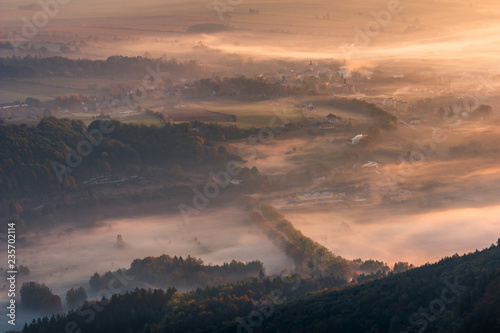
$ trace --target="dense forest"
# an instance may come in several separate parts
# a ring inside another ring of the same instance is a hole
[[[215,142],[247,137],[253,131],[240,129],[235,126],[222,126],[215,124],[206,124],[210,131],[200,132],[192,130],[201,123],[166,124],[163,128],[151,126],[124,124],[117,121],[95,121],[87,127],[83,122],[77,120],[59,119],[51,117],[42,119],[36,127],[21,126],[0,126],[0,201],[15,198],[20,199],[33,196],[54,195],[66,188],[75,188],[84,180],[92,176],[106,172],[144,173],[148,170],[147,166],[155,165],[168,170],[177,165],[187,169],[196,168],[200,166],[223,165],[231,158],[238,161],[239,157],[230,155],[223,147],[217,147]]]
[[[346,282],[333,277],[313,279],[302,278],[298,275],[285,275],[277,277],[255,278],[247,281],[221,286],[210,286],[183,293],[174,288],[169,288],[165,290],[138,289],[98,301],[88,301],[76,311],[71,311],[65,315],[57,315],[50,318],[42,318],[25,327],[23,332],[37,332],[41,329],[50,332],[64,332],[66,325],[70,323],[84,332],[128,332],[130,328],[134,332],[185,332],[204,331],[209,332],[225,322],[231,322],[234,318],[247,316],[256,311],[260,311],[268,313],[274,311],[274,306],[283,302],[288,299],[296,299],[309,292],[340,285]]]
[[[258,261],[253,261],[246,263],[240,262],[233,260],[229,263],[225,263],[221,265],[204,264],[203,260],[198,258],[189,256],[185,259],[176,256],[172,257],[164,254],[158,257],[149,257],[142,259],[137,259],[133,261],[129,269],[124,272],[126,275],[134,277],[134,281],[141,282],[154,286],[162,288],[174,287],[178,289],[188,290],[209,285],[216,286],[236,282],[240,280],[257,277],[264,274],[264,268],[262,262]],[[96,272],[90,279],[90,286],[96,291],[106,287],[116,276],[111,272],[107,272],[101,276]]]
[[[465,255],[445,258],[433,265],[426,264],[422,267],[403,273],[390,275],[386,278],[333,292],[321,292],[312,294],[298,301],[291,302],[277,309],[275,316],[263,322],[264,332],[315,332],[332,330],[342,332],[479,332],[500,332],[500,238],[496,246],[492,245],[490,249]]]
[[[297,96],[304,96],[317,95],[316,91],[303,85],[299,86],[291,86],[278,82],[270,83],[258,78],[248,78],[243,75],[238,77],[227,77],[221,78],[217,77],[199,80],[193,83],[189,88],[183,90],[184,95],[190,98],[205,98],[213,96],[226,97],[234,98],[245,101],[258,101],[276,98],[276,97]]]
[[[381,128],[388,130],[395,129],[397,126],[397,118],[393,115],[384,110],[377,105],[360,100],[356,99],[340,98],[334,98],[326,102],[327,105],[333,107],[368,116],[376,121],[376,125]]]
[[[141,57],[111,56],[104,60],[77,59],[77,60],[58,56],[45,58],[40,56],[33,56],[29,54],[23,57],[18,56],[0,57],[0,78],[21,78],[44,77],[60,76],[73,77],[102,77],[131,78],[142,79],[147,71],[148,66],[153,71],[158,70],[162,73],[168,72],[171,76],[182,73],[185,75],[192,73],[199,69],[195,61],[183,62],[179,62],[175,59],[166,60]]]
[[[269,277],[223,286],[206,288],[184,293],[172,288],[165,290],[149,290],[139,289],[99,301],[87,302],[77,311],[72,311],[65,315],[39,319],[24,327],[23,332],[63,332],[70,324],[74,332],[77,328],[84,332],[316,332],[467,332],[490,333],[500,332],[500,238],[498,243],[485,250],[461,256],[446,257],[434,264],[428,264],[403,273],[391,273],[385,278],[340,286],[345,282],[337,278],[329,277],[303,278],[298,274]]]

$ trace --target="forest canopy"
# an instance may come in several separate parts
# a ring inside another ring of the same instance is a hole
[[[203,164],[207,165],[225,163],[231,156],[226,150],[216,148],[216,142],[248,136],[253,131],[240,129],[235,126],[224,126],[208,123],[209,131],[202,133],[192,130],[201,123],[167,124],[163,127],[126,124],[115,121],[96,120],[87,127],[82,121],[50,117],[42,119],[36,127],[29,127],[25,125],[0,126],[0,199],[16,198],[55,194],[66,188],[74,188],[77,183],[93,175],[105,172],[137,172],[144,164],[160,165],[168,170],[177,164],[187,169]]]

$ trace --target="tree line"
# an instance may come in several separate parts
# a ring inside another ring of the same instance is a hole
[[[263,263],[257,260],[245,263],[233,260],[231,262],[220,265],[204,264],[203,260],[189,255],[185,258],[163,254],[158,257],[149,257],[142,259],[137,259],[132,262],[130,268],[124,271],[126,275],[134,277],[134,281],[146,283],[150,285],[166,289],[172,287],[185,290],[210,285],[214,286],[234,283],[240,280],[258,277],[264,273]],[[96,272],[89,281],[91,287],[95,292],[107,287],[110,282],[115,279],[115,275],[111,272],[107,272],[101,276]]]
[[[352,277],[352,272],[347,260],[334,254],[324,246],[303,235],[301,231],[297,229],[280,213],[273,207],[267,204],[262,204],[250,214],[252,220],[256,224],[267,234],[269,239],[275,244],[285,251],[288,256],[293,259],[296,266],[307,276],[333,276],[348,280]]]
[[[186,89],[182,90],[184,95],[193,98],[205,98],[214,96],[223,97],[230,97],[245,101],[256,101],[272,99],[277,97],[296,96],[303,96],[318,95],[315,91],[304,86],[291,86],[277,82],[271,83],[258,78],[249,78],[242,75],[237,77],[223,77],[225,78],[216,77],[198,80]]]
[[[41,318],[24,327],[22,333],[63,332],[70,321],[83,332],[232,332],[253,330],[266,333],[275,332],[422,332],[495,333],[499,331],[500,305],[500,238],[498,243],[485,250],[461,256],[446,257],[434,264],[429,264],[398,274],[390,274],[384,278],[345,285],[345,281],[332,277],[302,278],[298,275],[270,277],[221,286],[210,286],[183,293],[171,288],[164,290],[139,289],[98,301],[87,302],[78,310],[62,315]],[[89,321],[91,314],[95,316]]]
[[[327,103],[327,105],[336,108],[349,111],[355,113],[362,114],[371,118],[375,120],[377,126],[383,129],[390,130],[397,128],[397,118],[393,115],[374,104],[359,100],[355,99],[341,98],[331,98]]]
[[[29,54],[25,56],[0,57],[0,78],[20,78],[43,77],[65,76],[78,77],[99,77],[134,78],[141,79],[148,73],[147,67],[151,68],[154,72],[158,67],[162,73],[167,71],[170,75],[195,73],[199,68],[198,64],[194,61],[190,61],[180,62],[175,59],[165,60],[160,58],[154,59],[139,56],[135,57],[119,56],[111,56],[104,60],[77,59],[73,59],[57,56],[51,57],[33,56]]]

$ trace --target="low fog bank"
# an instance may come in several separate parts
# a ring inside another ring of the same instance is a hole
[[[481,208],[468,208],[448,210],[418,214],[401,214],[381,215],[377,218],[371,217],[368,224],[363,218],[363,206],[357,209],[358,213],[335,210],[327,212],[284,212],[289,220],[306,235],[326,246],[336,254],[349,259],[374,259],[386,262],[391,266],[396,262],[401,261],[411,262],[416,266],[437,261],[446,256],[451,256],[456,253],[461,255],[488,247],[500,237],[500,227],[499,223],[500,205]],[[367,210],[365,214],[374,214]]]
[[[23,282],[34,281],[44,283],[56,294],[60,296],[64,306],[66,291],[73,287],[85,286],[90,297],[94,297],[88,286],[89,278],[96,272],[101,274],[107,271],[114,271],[120,268],[128,268],[134,259],[164,254],[187,257],[189,255],[200,258],[207,264],[222,264],[233,259],[244,262],[259,260],[263,262],[267,274],[276,274],[287,268],[293,268],[293,263],[263,235],[259,229],[251,226],[244,210],[225,208],[216,210],[209,208],[200,212],[199,216],[192,216],[190,222],[184,222],[180,214],[124,219],[105,220],[100,227],[81,229],[64,228],[48,230],[38,236],[32,235],[26,237],[27,241],[19,244],[18,263],[29,267],[31,274],[23,278],[18,285],[19,290]],[[120,234],[123,242],[116,239]]]

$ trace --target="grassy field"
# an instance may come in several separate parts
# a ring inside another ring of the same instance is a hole
[[[309,149],[298,155],[299,159],[307,165],[311,166],[315,166],[324,165],[330,167],[330,168],[337,164],[339,161],[343,161],[344,157],[343,155],[344,151],[348,145],[347,138],[345,144],[338,144],[336,145],[324,143],[323,144],[319,143]]]
[[[132,80],[128,80],[124,82],[124,80],[116,80],[104,78],[82,78],[60,77],[45,77],[41,79],[26,79],[22,81],[35,83],[50,87],[59,88],[65,88],[79,90],[85,90],[87,94],[91,93],[95,93],[95,89],[89,89],[89,85],[95,85],[97,89],[106,88],[114,84],[133,83],[139,84]]]
[[[18,100],[23,101],[28,97],[33,97],[43,101],[47,101],[55,99],[58,96],[66,94],[75,93],[75,90],[66,88],[57,88],[46,86],[32,82],[10,81],[4,80],[0,80],[0,103],[10,103]]]
[[[37,126],[39,122],[39,120],[37,119],[5,119],[4,122],[4,124],[9,125],[18,125],[25,124],[29,127]]]
[[[135,113],[131,113],[115,118],[125,123],[128,123],[144,125],[148,126],[153,125],[160,127],[162,127],[163,123],[158,119],[150,115],[143,112],[136,112],[138,113],[133,112]]]
[[[0,80],[0,103],[10,103],[19,100],[23,101],[28,97],[36,98],[42,101],[42,102],[52,100],[59,96],[70,94],[92,94],[92,92],[86,89],[79,88],[61,83],[64,81],[71,81],[73,80],[62,78],[60,85],[50,85],[45,83],[45,77],[42,82],[28,81],[14,81]],[[73,83],[76,83],[74,79]]]
[[[222,100],[220,101],[214,101],[195,103],[188,103],[192,107],[194,106],[203,107],[208,110],[236,116],[237,122],[237,126],[242,128],[263,127],[267,127],[273,125],[280,126],[284,123],[278,119],[273,120],[273,118],[282,117],[288,121],[302,121],[301,113],[294,109],[295,108],[286,107],[281,103],[267,101],[261,102],[242,102]]]
[[[23,101],[28,97],[33,97],[43,101],[47,101],[55,99],[56,97],[71,94],[81,94],[87,96],[104,94],[102,89],[108,88],[115,84],[121,84],[125,85],[136,86],[140,84],[138,80],[119,80],[95,78],[81,78],[59,77],[46,77],[42,78],[35,78],[15,80],[0,80],[0,103],[10,103],[19,100]],[[90,89],[90,85],[95,85]]]
[[[247,129],[254,127],[259,128],[273,126],[281,126],[283,121],[290,122],[304,122],[305,112],[300,108],[295,108],[296,101],[288,102],[285,100],[253,102],[242,102],[224,99],[216,101],[211,101],[191,102],[187,103],[181,108],[176,109],[176,115],[183,110],[206,110],[223,114],[236,116],[236,126]],[[317,107],[313,113],[307,113],[310,122],[314,124],[324,121],[326,115],[332,113],[345,119],[350,119],[355,122],[358,121],[363,122],[370,121],[369,117],[334,108],[324,107]],[[233,122],[219,121],[214,121],[223,124],[234,124]],[[162,112],[162,110],[154,107],[153,110]],[[163,112],[168,115],[168,111]]]

